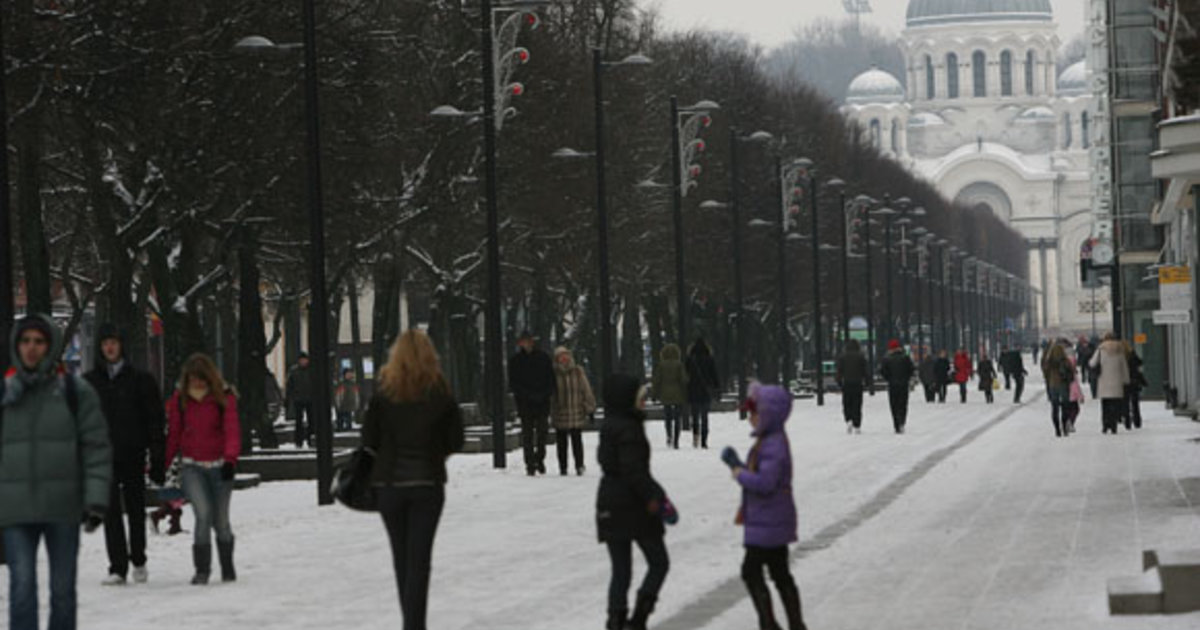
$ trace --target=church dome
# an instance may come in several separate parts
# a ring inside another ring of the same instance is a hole
[[[1087,69],[1084,61],[1080,61],[1065,69],[1058,77],[1057,90],[1060,95],[1068,96],[1084,94],[1088,93]]]
[[[1027,21],[1048,22],[1052,20],[1052,8],[1049,0],[910,0],[907,10],[907,27],[914,27],[961,23],[967,23],[997,21]]]
[[[846,102],[853,104],[862,104],[904,102],[906,94],[904,87],[894,75],[873,66],[871,69],[859,75],[851,82],[847,92]]]

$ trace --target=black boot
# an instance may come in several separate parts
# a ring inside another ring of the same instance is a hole
[[[193,545],[192,549],[195,568],[196,572],[191,581],[191,585],[204,585],[208,583],[211,570],[212,549],[211,545]]]
[[[758,616],[759,626],[760,630],[781,630],[775,618],[769,591],[765,585],[758,587],[748,587],[750,597]]]
[[[788,621],[789,630],[807,630],[802,617],[802,613],[800,595],[798,588],[793,584],[789,587],[785,586],[780,587],[780,595]]]
[[[218,539],[217,543],[218,551],[218,557],[221,570],[222,582],[231,582],[236,581],[236,573],[233,560],[234,550],[234,539],[224,542]]]
[[[627,619],[628,610],[619,610],[613,611],[608,611],[608,616],[605,627],[605,630],[624,630]]]
[[[634,611],[632,615],[624,626],[625,630],[646,630],[648,617],[653,611],[656,598],[638,593]]]

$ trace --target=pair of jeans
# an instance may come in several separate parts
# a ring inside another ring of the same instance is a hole
[[[310,447],[314,442],[313,437],[314,435],[312,403],[310,402],[294,402],[295,416],[295,442],[297,447],[303,447],[306,439]]]
[[[1047,396],[1051,405],[1051,415],[1052,421],[1055,431],[1057,437],[1064,437],[1069,435],[1069,420],[1068,416],[1069,394],[1067,391],[1061,391],[1048,388]]]
[[[628,611],[628,591],[632,581],[632,545],[635,541],[641,550],[648,566],[646,574],[638,591],[638,595],[655,601],[665,581],[669,568],[669,559],[663,536],[637,538],[636,541],[627,539],[607,540],[607,546],[610,557],[612,572],[609,586],[608,603],[608,611]]]
[[[139,475],[125,480],[114,479],[110,485],[109,505],[104,522],[105,544],[109,562],[109,574],[127,577],[130,563],[137,567],[145,566],[146,562],[146,511],[145,500],[146,488],[144,476]],[[124,519],[128,520],[128,538],[127,540]]]
[[[49,559],[50,587],[50,617],[48,630],[75,630],[77,613],[76,583],[78,554],[80,539],[80,525],[76,522],[58,522],[9,525],[4,530],[3,539],[9,571],[9,630],[38,630],[37,548],[44,537]]]
[[[862,423],[862,409],[864,392],[864,388],[861,383],[855,384],[843,384],[843,395],[842,397],[844,421],[852,423],[855,428],[860,428]]]
[[[895,431],[898,432],[902,431],[906,424],[908,407],[909,391],[907,386],[889,386],[888,390],[889,402],[891,412]]]
[[[706,444],[709,431],[709,418],[710,402],[691,402],[689,406],[692,422],[692,430],[694,434],[698,434],[701,438],[702,442]]]
[[[544,462],[546,455],[546,447],[549,428],[549,412],[534,412],[528,410],[520,414],[522,433],[522,442],[525,466],[530,471],[537,471],[544,467]]]
[[[682,427],[683,415],[682,405],[676,404],[663,404],[664,416],[664,422],[667,438],[668,446],[678,447],[678,440]]]
[[[569,441],[577,470],[582,470],[584,466],[584,453],[581,429],[556,429],[556,446],[560,472],[565,474],[568,469],[568,443]]]
[[[433,544],[445,500],[444,488],[440,483],[421,486],[377,488],[377,505],[389,538],[400,606],[405,630],[425,630]]]
[[[217,540],[222,543],[233,543],[234,537],[230,522],[230,505],[234,482],[221,479],[221,467],[211,468],[188,464],[184,464],[180,475],[182,488],[188,500],[192,504],[194,519],[194,545],[201,547],[211,546],[211,530],[215,530]]]

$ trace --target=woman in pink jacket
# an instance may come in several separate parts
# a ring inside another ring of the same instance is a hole
[[[166,462],[168,468],[177,455],[181,458],[181,482],[184,493],[193,507],[194,521],[193,555],[195,574],[191,583],[197,585],[207,584],[211,570],[212,548],[210,530],[215,530],[223,582],[230,582],[236,579],[233,561],[234,539],[229,516],[236,462],[241,448],[236,396],[226,384],[212,359],[203,354],[197,353],[188,358],[183,365],[177,390],[166,404],[168,427]]]

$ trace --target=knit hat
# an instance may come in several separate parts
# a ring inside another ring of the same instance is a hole
[[[44,317],[37,315],[27,315],[18,321],[14,329],[13,340],[19,340],[22,334],[29,330],[35,330],[42,334],[48,343],[53,343],[54,337],[50,322]]]
[[[889,351],[893,350],[897,350],[901,348],[901,345],[899,341],[895,339],[893,339],[888,342],[888,349]]]

